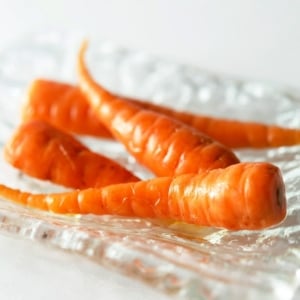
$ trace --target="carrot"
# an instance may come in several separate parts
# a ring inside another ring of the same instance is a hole
[[[276,166],[268,163],[239,163],[223,169],[212,170],[198,174],[185,174],[174,177],[163,177],[132,183],[127,183],[112,185],[97,189],[93,188],[55,194],[34,194],[8,188],[2,185],[0,187],[0,195],[10,200],[32,207],[57,213],[74,214],[95,214],[99,215],[108,214],[134,217],[168,219],[199,225],[225,228],[233,230],[248,229],[262,229],[279,223],[285,218],[286,210],[285,188],[280,171]]]
[[[71,85],[42,79],[37,79],[32,82],[29,87],[26,95],[26,99],[22,109],[22,120],[26,121],[34,119],[39,119],[44,120],[53,125],[64,130],[79,134],[85,134],[99,136],[106,138],[111,137],[111,133],[106,128],[98,119],[79,88]]]
[[[59,127],[75,133],[81,134],[92,135],[107,138],[112,138],[111,134],[99,120],[83,94],[77,86],[48,80],[38,79],[31,84],[23,111],[23,119],[28,120],[34,118],[41,118]],[[122,98],[143,108],[162,113],[177,119],[186,124],[193,127],[225,145],[231,148],[246,148],[244,147],[259,148],[285,146],[295,145],[300,143],[300,130],[255,122],[249,122],[230,119],[220,118],[204,115],[199,115],[187,112],[179,111],[163,106],[152,103],[129,98],[122,97]]]
[[[97,153],[91,151],[71,135],[52,126],[41,120],[33,120],[20,125],[15,132],[10,140],[5,146],[4,152],[6,160],[15,167],[34,177],[45,180],[50,180],[56,183],[69,187],[76,188],[99,187],[115,183],[134,181],[139,180],[132,173],[112,160]]]
[[[195,129],[162,114],[151,111],[117,97],[104,89],[93,80],[86,67],[83,58],[86,47],[84,44],[78,56],[78,63],[79,85],[81,89],[86,96],[101,122],[111,131],[115,138],[122,142],[130,153],[143,165],[149,169],[158,176],[171,176],[186,173],[197,173],[204,170],[224,167],[240,162],[231,150]]]

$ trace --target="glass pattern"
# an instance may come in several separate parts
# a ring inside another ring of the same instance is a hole
[[[231,231],[150,220],[112,216],[63,216],[21,207],[1,198],[0,205],[0,231],[4,234],[10,234],[84,255],[103,265],[143,281],[162,291],[179,299],[297,299],[300,295],[300,178],[299,174],[300,146],[263,150],[237,150],[240,160],[268,161],[281,167],[286,185],[288,202],[288,215],[285,221],[276,227],[261,231]],[[246,120],[254,120],[300,128],[300,92],[289,88],[275,86],[269,83],[241,80],[203,71],[198,68],[173,62],[138,51],[125,49],[107,41],[91,41],[87,58],[94,75],[106,87],[120,94],[137,97],[195,112]],[[20,120],[20,110],[27,84],[38,76],[76,83],[75,60],[83,36],[76,34],[41,33],[26,37],[3,50],[0,56],[0,99],[1,103],[0,120],[0,142],[2,147]],[[30,178],[9,166],[0,156],[0,182],[15,187],[36,192],[61,191],[62,187]],[[89,146],[117,160],[144,178],[152,175],[135,162],[118,143],[87,137],[79,137]]]

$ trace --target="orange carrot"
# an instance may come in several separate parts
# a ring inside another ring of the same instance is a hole
[[[134,104],[117,97],[104,89],[93,80],[86,67],[83,58],[86,45],[83,45],[78,58],[78,65],[79,83],[80,87],[94,109],[98,117],[109,130],[111,131],[115,138],[122,142],[130,153],[142,164],[158,176],[171,176],[186,173],[197,173],[204,170],[223,167],[240,162],[231,150],[193,128],[165,115],[144,109]]]
[[[239,163],[223,169],[212,170],[198,174],[186,174],[175,177],[163,177],[132,183],[117,184],[97,189],[93,188],[57,194],[31,194],[8,188],[2,185],[0,187],[0,195],[10,200],[32,207],[57,213],[86,214],[90,213],[99,215],[108,214],[149,218],[170,219],[198,225],[225,228],[234,230],[245,229],[262,229],[277,224],[285,218],[286,210],[285,188],[280,171],[277,167],[268,163]]]
[[[99,120],[83,94],[77,86],[48,80],[38,79],[31,84],[25,105],[23,111],[23,119],[41,118],[61,128],[80,134],[93,135],[106,138],[112,138],[111,134]],[[179,111],[163,106],[152,103],[129,98],[122,97],[122,98],[143,108],[162,113],[177,119],[186,124],[195,128],[231,148],[241,148],[248,147],[257,148],[272,147],[296,145],[300,143],[300,130],[255,122],[248,122],[195,114],[187,112]]]
[[[7,161],[15,167],[20,169],[27,174],[40,179],[49,180],[68,187],[77,188],[98,187],[121,182],[138,181],[137,177],[120,165],[106,157],[91,151],[71,135],[52,126],[43,121],[37,120],[33,120],[19,126],[11,139],[6,145],[4,154]]]
[[[44,120],[53,125],[64,130],[79,134],[85,134],[105,137],[111,137],[111,133],[106,128],[98,119],[79,88],[71,85],[47,80],[37,79],[32,82],[29,88],[26,96],[26,100],[23,106],[22,113],[22,117],[23,121],[38,119]]]

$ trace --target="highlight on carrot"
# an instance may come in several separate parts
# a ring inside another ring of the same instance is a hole
[[[33,120],[22,124],[17,128],[10,140],[5,146],[4,153],[5,159],[12,165],[30,176],[45,180],[49,180],[55,183],[63,185],[67,187],[76,188],[101,187],[110,184],[125,182],[130,182],[139,180],[134,174],[116,162],[104,156],[90,150],[71,135],[41,120]]]
[[[96,116],[92,107],[91,107],[79,88],[66,83],[60,83],[55,81],[39,79],[35,79],[30,85],[26,94],[26,98],[22,108],[22,120],[26,122],[35,119],[41,119],[59,128],[73,133],[100,136],[105,138],[110,137],[111,139],[111,134],[103,124],[99,120]]]
[[[197,173],[205,170],[225,167],[240,162],[233,151],[197,130],[163,114],[144,109],[110,93],[96,82],[89,73],[84,61],[84,56],[87,44],[83,44],[78,56],[78,64],[79,86],[96,112],[99,119],[111,132],[116,139],[120,141],[135,158],[139,162],[153,172],[156,176],[170,176],[188,173]]]
[[[96,214],[101,215],[108,214],[132,217],[153,218],[181,221],[192,224],[237,230],[245,229],[254,230],[266,228],[280,223],[286,217],[286,203],[284,183],[279,169],[274,165],[267,163],[239,163],[223,169],[217,169],[197,174],[186,174],[173,177],[160,177],[144,181],[112,185],[97,189],[93,188],[62,193],[52,194],[31,194],[0,185],[0,196],[12,201],[31,207],[58,213],[83,214]]]
[[[44,79],[36,79],[30,86],[26,102],[23,108],[23,119],[28,120],[35,118],[41,118],[54,125],[72,132],[80,134],[91,135],[106,138],[112,138],[111,134],[107,129],[100,121],[84,95],[77,86]],[[175,110],[168,107],[140,100],[122,97],[122,99],[140,106],[140,107],[158,112],[179,120],[184,123],[195,128],[230,148],[258,148],[288,146],[300,144],[300,129],[292,128],[288,128],[256,122],[250,122],[216,117]]]

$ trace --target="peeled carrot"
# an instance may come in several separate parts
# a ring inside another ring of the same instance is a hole
[[[90,106],[79,88],[71,85],[48,80],[38,79],[32,82],[27,93],[25,102],[22,109],[22,120],[26,121],[34,119],[39,119],[44,120],[53,125],[64,130],[79,134],[85,134],[111,138],[111,134],[96,116],[92,107]]]
[[[0,185],[0,195],[10,200],[32,207],[57,213],[84,214],[92,213],[100,215],[107,214],[148,218],[170,219],[203,226],[210,226],[235,230],[246,229],[262,229],[277,224],[285,218],[286,212],[286,206],[285,189],[281,174],[277,167],[268,163],[241,163],[222,169],[212,170],[198,174],[186,174],[175,177],[162,177],[144,181],[112,185],[97,189],[93,188],[57,194],[32,194],[19,191]]]
[[[86,98],[77,86],[48,80],[38,79],[31,84],[23,111],[23,119],[28,120],[34,118],[41,118],[61,128],[80,134],[93,135],[106,138],[112,138],[111,134],[99,120]],[[176,110],[149,102],[141,101],[129,98],[121,97],[124,99],[140,106],[140,107],[162,113],[177,119],[186,124],[193,127],[225,145],[231,148],[242,148],[246,147],[257,148],[285,146],[295,145],[300,143],[300,129],[287,128],[255,122],[248,122],[195,114]]]
[[[68,187],[76,188],[99,187],[116,183],[137,181],[138,178],[119,164],[108,158],[90,150],[71,135],[52,126],[41,120],[33,120],[20,125],[15,132],[10,140],[6,145],[4,151],[6,160],[15,167],[20,169],[27,174],[34,177],[45,180],[49,180]]]
[[[240,162],[231,150],[193,128],[165,115],[144,109],[139,106],[119,98],[105,90],[93,80],[86,67],[83,58],[86,47],[84,44],[79,54],[78,59],[79,86],[88,99],[90,104],[95,110],[99,119],[111,131],[115,138],[122,142],[130,153],[143,165],[149,169],[158,176],[171,176],[186,173],[197,173],[204,170],[224,167]]]

